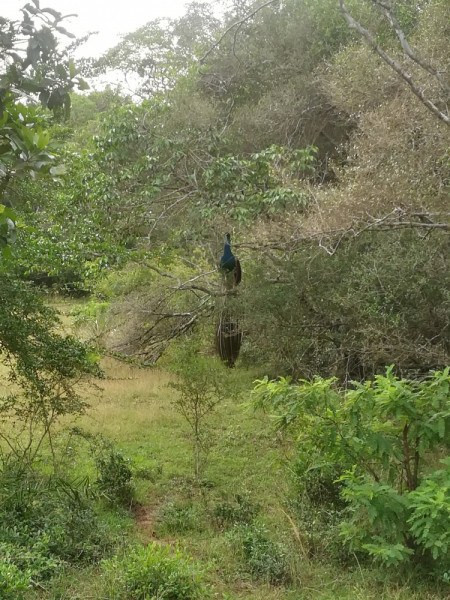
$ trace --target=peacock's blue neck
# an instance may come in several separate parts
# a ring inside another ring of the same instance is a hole
[[[227,241],[224,246],[224,253],[222,259],[224,262],[229,260],[229,259],[233,257],[232,251],[231,250],[230,243]]]

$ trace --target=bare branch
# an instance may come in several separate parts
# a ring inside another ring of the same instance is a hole
[[[442,121],[447,125],[450,125],[450,118],[445,114],[432,102],[426,97],[424,93],[417,85],[412,78],[395,59],[391,58],[377,43],[370,32],[351,16],[343,0],[339,0],[340,9],[350,28],[354,29],[363,36],[375,52],[406,82],[413,92],[426,107]]]
[[[388,20],[393,28],[399,40],[404,51],[410,59],[417,63],[420,67],[436,78],[446,93],[450,93],[450,87],[443,79],[438,71],[429,63],[412,50],[406,38],[405,34],[392,11],[392,8],[387,4],[381,0],[371,0],[377,5],[381,7],[384,11]]]
[[[145,261],[143,261],[138,264],[141,264],[149,269],[154,271],[162,277],[173,279],[177,281],[178,282],[178,286],[181,287],[181,280],[177,277],[169,273],[165,273],[161,271],[161,270]]]
[[[178,291],[200,291],[207,295],[211,297],[221,297],[233,295],[236,295],[236,290],[226,290],[221,292],[209,289],[202,286],[196,285],[188,285],[186,283],[177,288],[172,288]]]
[[[240,28],[245,22],[249,20],[254,16],[261,10],[266,7],[277,2],[280,2],[280,0],[269,0],[241,19],[232,24],[222,35],[217,42],[214,43],[204,55],[200,58],[199,63],[199,70],[204,63],[207,57],[212,53],[214,49],[218,47],[229,32],[233,30],[236,27]],[[234,41],[233,50],[235,47],[235,39]]]
[[[302,234],[292,237],[281,244],[279,240],[273,241],[269,240],[263,243],[258,242],[252,243],[234,244],[234,247],[245,248],[252,251],[263,250],[266,255],[269,250],[276,250],[282,252],[295,252],[303,245],[307,245],[315,242],[330,256],[334,255],[345,238],[357,238],[366,232],[373,231],[386,231],[413,228],[428,231],[439,230],[445,232],[450,230],[450,222],[444,222],[445,218],[450,220],[450,212],[409,212],[396,206],[391,212],[380,218],[367,215],[368,219],[364,225],[361,223],[359,227],[356,218],[351,226],[344,229],[339,229],[317,232],[310,232],[306,231]],[[282,283],[275,279],[272,283]],[[328,245],[325,245],[325,240],[328,240]]]
[[[337,242],[332,250],[330,250],[325,246],[322,243],[322,238],[319,242],[319,247],[323,248],[331,258],[337,251],[342,241],[348,232],[346,231],[342,233]]]

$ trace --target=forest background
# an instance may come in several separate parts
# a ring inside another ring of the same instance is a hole
[[[65,420],[86,413],[93,377],[100,377],[99,356],[105,353],[149,368],[156,363],[172,371],[173,408],[191,426],[197,455],[192,498],[160,517],[172,534],[200,529],[197,512],[223,535],[253,581],[263,580],[276,597],[308,597],[304,582],[314,571],[310,561],[366,570],[373,560],[382,562],[382,579],[394,577],[388,567],[418,565],[424,597],[443,596],[450,569],[448,546],[450,483],[446,460],[449,431],[449,245],[448,52],[449,1],[395,1],[286,0],[261,3],[235,2],[219,17],[211,4],[193,2],[181,18],[154,21],[127,35],[101,58],[72,59],[83,39],[64,47],[60,39],[70,37],[61,14],[36,2],[26,5],[22,22],[0,19],[0,274],[0,348],[8,381],[2,401],[3,485],[1,510],[9,515],[2,537],[3,594],[75,597],[53,583],[80,560],[94,566],[112,551],[104,516],[136,502],[132,468],[105,435],[71,427],[70,434],[88,446],[98,476],[94,486],[80,466],[78,479],[69,479],[58,450]],[[236,404],[247,398],[252,379],[258,379],[252,405],[276,416],[276,431],[266,436],[279,440],[292,477],[283,510],[298,548],[282,548],[253,503],[238,493],[214,509],[205,508],[199,456],[212,448],[215,428],[199,429],[228,398],[235,419],[244,419]],[[115,582],[102,594],[107,598],[200,597],[213,592],[193,585],[186,556],[159,545],[134,549],[129,562],[117,556],[103,566],[106,580],[122,568],[122,597]],[[236,369],[228,371],[213,359],[217,323],[225,316],[238,322],[244,337]],[[243,266],[243,282],[236,291],[224,289],[218,266],[226,231]],[[79,337],[60,333],[53,295],[72,297],[71,319]],[[163,566],[175,573],[177,592],[148,588]],[[70,521],[50,526],[43,513],[59,514],[68,501]],[[105,77],[122,85],[92,92],[86,82]],[[29,513],[29,489],[35,489],[42,514]],[[148,581],[135,581],[144,562],[148,568]],[[174,513],[182,524],[167,526]]]

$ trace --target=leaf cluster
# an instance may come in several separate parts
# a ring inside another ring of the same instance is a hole
[[[253,395],[253,406],[270,411],[279,427],[288,428],[297,433],[301,447],[309,450],[323,461],[347,465],[347,470],[337,481],[345,484],[340,493],[353,511],[351,518],[340,523],[343,537],[353,548],[361,549],[389,564],[394,564],[414,554],[417,558],[431,550],[432,559],[448,560],[448,543],[446,533],[448,514],[448,469],[430,472],[427,459],[430,453],[449,446],[450,406],[449,370],[432,373],[426,380],[407,380],[396,377],[391,366],[384,374],[339,393],[333,379],[325,380],[318,377],[313,381],[303,381],[293,386],[287,378],[272,382],[265,379],[257,382]]]
[[[85,378],[100,375],[97,356],[92,350],[70,336],[61,336],[55,330],[59,323],[56,311],[46,306],[41,298],[34,293],[26,284],[19,282],[10,276],[4,276],[0,292],[0,356],[9,369],[9,379],[13,387],[9,395],[2,396],[0,403],[1,420],[17,422],[18,429],[10,439],[6,433],[0,433],[7,442],[12,452],[31,461],[36,455],[44,437],[49,435],[56,420],[67,414],[81,414],[88,404],[80,397],[77,387]],[[25,441],[21,435],[28,431]]]
[[[157,543],[153,543],[148,546],[130,547],[124,557],[116,556],[109,561],[104,561],[103,565],[106,583],[105,588],[105,597],[109,600],[126,600],[130,598],[137,600],[143,600],[147,598],[162,597],[172,600],[200,600],[209,596],[209,591],[203,583],[204,571],[187,555],[178,547],[174,549]]]
[[[10,577],[4,577],[0,585],[9,586],[15,585],[17,590],[22,589],[19,585],[24,579],[28,585],[48,579],[56,575],[71,564],[88,564],[98,562],[106,552],[111,551],[112,543],[107,528],[100,521],[95,511],[95,501],[88,478],[69,479],[44,474],[38,469],[31,469],[25,463],[12,459],[3,461],[0,477],[1,551],[2,558],[0,562],[3,568],[10,567]],[[18,579],[17,572],[23,573],[23,578]]]
[[[29,173],[36,175],[51,171],[54,176],[62,173],[62,167],[53,166],[54,159],[48,133],[44,130],[45,118],[33,105],[39,101],[44,109],[55,111],[64,111],[67,117],[70,113],[70,91],[76,86],[81,90],[89,88],[86,82],[78,76],[78,72],[72,60],[58,50],[57,34],[75,37],[61,26],[63,15],[51,8],[40,8],[39,0],[34,0],[22,9],[22,21],[13,21],[0,17],[0,58],[2,66],[0,70],[0,205],[10,201],[5,197],[11,178]],[[4,223],[0,223],[0,245],[3,255],[9,256],[8,245],[12,240],[11,232],[5,232]],[[10,230],[14,228],[15,214],[10,214],[8,225]]]

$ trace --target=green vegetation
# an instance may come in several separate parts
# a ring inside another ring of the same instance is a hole
[[[314,0],[232,1],[219,17],[211,3],[192,2],[180,18],[148,22],[100,57],[73,60],[83,40],[64,46],[63,39],[72,38],[60,13],[31,0],[17,22],[0,17],[0,593],[5,600],[184,600],[435,599],[448,597],[450,577],[450,286],[448,197],[450,190],[448,1]],[[227,231],[244,273],[239,287],[225,284],[218,263]],[[243,340],[234,368],[221,363],[213,346],[230,332]],[[112,72],[136,85],[125,95],[120,85],[93,92],[86,82]]]
[[[210,447],[214,442],[212,429],[208,429],[205,422],[208,416],[214,411],[218,404],[226,399],[231,400],[236,396],[236,391],[233,387],[236,382],[223,364],[214,359],[203,357],[199,355],[200,348],[192,342],[186,344],[177,352],[173,358],[174,365],[171,370],[177,375],[177,380],[168,384],[179,393],[174,402],[174,409],[181,414],[188,424],[191,430],[194,448],[195,476],[200,477],[202,459],[201,454],[205,455]]]
[[[149,597],[162,597],[171,600],[198,600],[207,598],[206,589],[201,585],[202,573],[199,567],[193,564],[191,557],[185,555],[178,549],[173,551],[169,548],[154,543],[145,548],[141,547],[128,549],[126,556],[122,558],[115,557],[103,565],[106,578],[108,579],[106,597],[111,600],[122,599],[144,600]]]
[[[352,550],[360,549],[392,566],[411,557],[426,556],[429,552],[437,567],[446,571],[445,560],[447,553],[446,516],[450,499],[448,492],[448,458],[440,460],[445,468],[432,472],[424,457],[448,445],[450,407],[448,370],[434,373],[429,379],[420,382],[401,380],[394,376],[390,367],[385,376],[377,376],[375,380],[355,385],[355,389],[346,390],[342,397],[333,387],[334,381],[318,378],[313,382],[303,381],[299,386],[291,386],[285,378],[278,382],[260,381],[254,391],[255,406],[275,410],[280,428],[295,427],[302,443],[302,453],[313,463],[309,469],[319,469],[321,464],[337,466],[344,472],[341,476],[328,482],[329,493],[338,483],[344,483],[331,498],[321,494],[318,504],[345,503],[350,520],[343,519],[340,526],[344,540]]]

